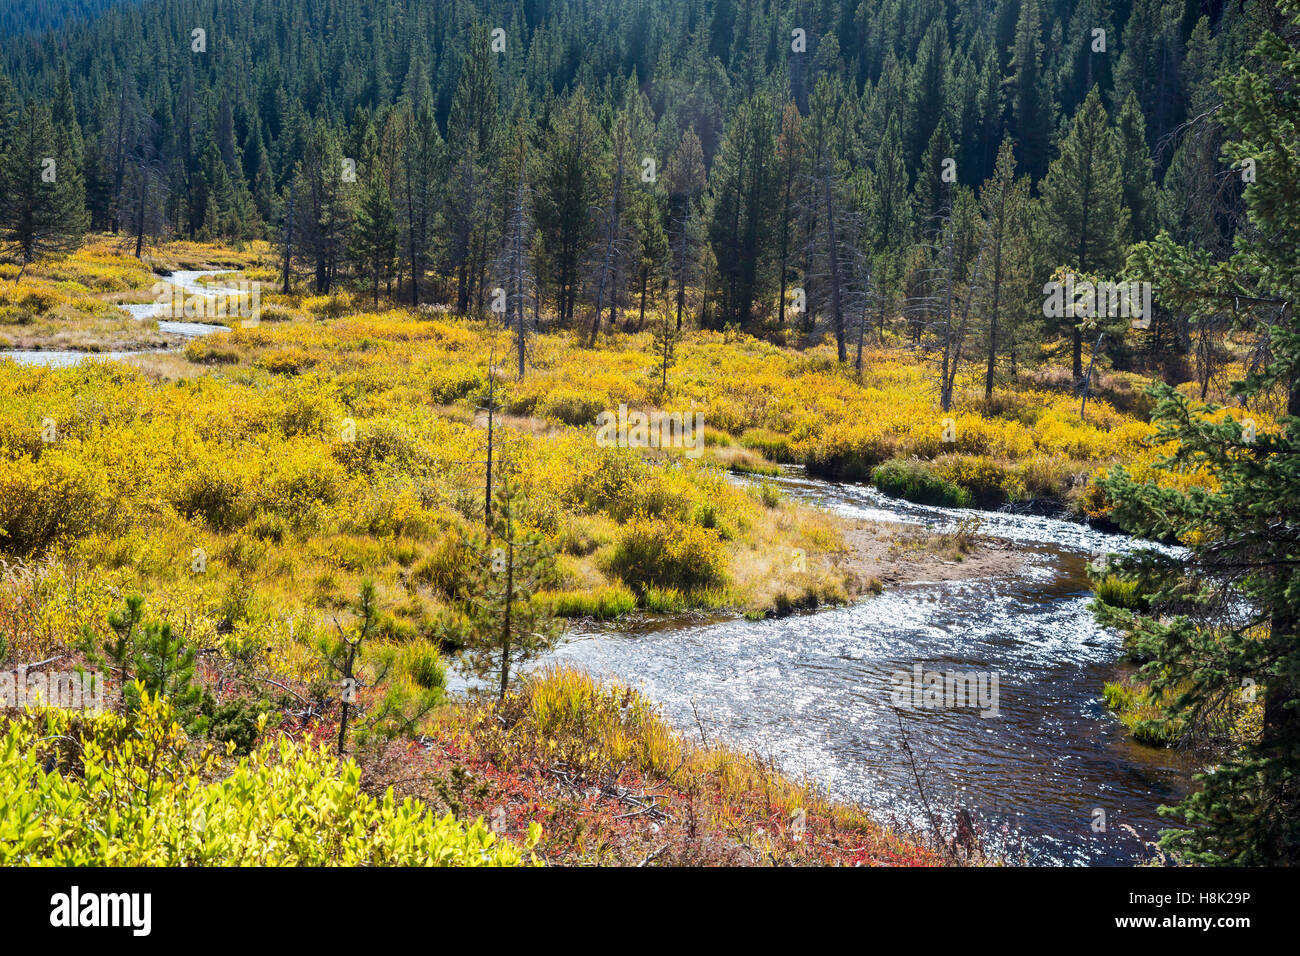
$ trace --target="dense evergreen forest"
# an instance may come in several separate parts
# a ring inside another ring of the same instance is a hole
[[[1040,320],[1041,284],[1061,265],[1095,276],[1118,277],[1129,245],[1166,230],[1175,241],[1223,257],[1240,214],[1242,183],[1223,165],[1214,78],[1243,60],[1263,23],[1279,20],[1269,4],[1163,0],[948,0],[793,3],[731,0],[485,3],[451,0],[184,0],[119,6],[87,24],[6,44],[1,133],[11,152],[51,151],[35,140],[52,135],[89,229],[125,234],[139,247],[160,237],[272,238],[284,245],[286,286],[300,265],[322,293],[343,281],[408,300],[484,311],[492,288],[506,289],[509,315],[599,328],[665,297],[706,328],[784,326],[793,334],[835,334],[841,359],[860,358],[863,338],[891,327],[936,351],[984,353],[990,378],[1025,361],[1036,340],[1066,331],[1076,380],[1089,356],[1082,332]],[[1128,347],[1164,363],[1200,356],[1199,376],[1211,378],[1213,344],[1196,345],[1186,317],[1166,312]],[[1113,335],[1106,347],[1120,365],[1133,360]],[[941,306],[969,299],[972,315]]]

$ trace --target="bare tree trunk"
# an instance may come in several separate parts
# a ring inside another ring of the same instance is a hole
[[[135,250],[136,259],[141,259],[145,226],[145,211],[147,207],[149,170],[143,167],[140,172],[141,176],[140,191],[137,206],[137,216]]]
[[[606,229],[605,246],[601,262],[594,316],[589,336],[589,345],[595,345],[600,328],[606,288],[612,285],[612,276],[619,223],[619,215],[621,204],[622,183],[624,175],[625,159],[622,142],[616,151],[615,176],[612,195],[606,218]]]
[[[282,274],[282,293],[288,295],[291,291],[291,262],[293,251],[293,228],[295,212],[296,192],[296,182],[291,184],[288,208],[285,219],[285,232]]]
[[[831,168],[828,160],[823,169],[823,187],[827,224],[827,239],[832,316],[836,336],[838,361],[843,364],[847,359],[843,313],[841,299],[841,285],[838,255],[838,244],[835,228],[834,205],[831,188]]]

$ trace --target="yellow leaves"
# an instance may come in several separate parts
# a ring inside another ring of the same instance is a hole
[[[55,542],[109,528],[121,515],[110,491],[106,476],[73,444],[51,448],[38,461],[22,458],[0,461],[0,548],[12,554],[26,555],[40,550]]]

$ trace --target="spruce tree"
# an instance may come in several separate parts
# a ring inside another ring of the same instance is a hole
[[[1155,233],[1157,198],[1153,175],[1153,165],[1146,141],[1144,118],[1136,95],[1131,94],[1124,103],[1116,122],[1116,140],[1123,183],[1123,197],[1130,214],[1131,240],[1138,241],[1151,238]]]
[[[1047,251],[1053,258],[1053,266],[1066,266],[1074,271],[1109,276],[1121,267],[1129,213],[1124,204],[1123,175],[1117,145],[1098,91],[1094,86],[1073,119],[1060,148],[1060,156],[1051,165],[1040,187],[1040,209]],[[1082,382],[1082,331],[1071,315],[1065,315],[1062,331],[1068,331],[1072,340],[1072,368],[1075,382]]]
[[[374,304],[378,304],[380,287],[391,277],[397,254],[398,232],[395,219],[395,212],[382,166],[372,152],[364,190],[359,201],[354,221],[350,249],[351,257],[361,275],[367,279]]]
[[[1251,229],[1240,232],[1232,258],[1219,263],[1163,238],[1136,249],[1132,263],[1159,286],[1162,297],[1199,304],[1203,310],[1235,306],[1265,328],[1270,346],[1269,361],[1232,384],[1237,401],[1265,406],[1281,392],[1276,428],[1259,432],[1237,417],[1222,417],[1215,406],[1197,407],[1172,387],[1156,385],[1156,441],[1175,443],[1170,465],[1207,470],[1214,484],[1183,489],[1141,482],[1119,469],[1102,484],[1120,520],[1132,530],[1151,537],[1175,537],[1189,548],[1185,561],[1148,553],[1116,563],[1116,571],[1149,594],[1150,613],[1102,609],[1102,620],[1130,631],[1139,654],[1150,661],[1140,672],[1154,694],[1167,700],[1169,712],[1206,736],[1231,736],[1233,717],[1254,705],[1262,721],[1257,734],[1229,749],[1174,812],[1188,827],[1165,832],[1161,844],[1189,862],[1205,864],[1279,865],[1300,863],[1300,508],[1300,336],[1295,323],[1295,305],[1300,294],[1300,186],[1294,171],[1300,140],[1294,120],[1300,84],[1300,7],[1286,7],[1290,40],[1267,32],[1255,49],[1260,65],[1222,80],[1227,161],[1255,160],[1259,176],[1245,191]]]
[[[1006,81],[1008,89],[1007,103],[1015,139],[1018,145],[1018,162],[1031,177],[1036,180],[1043,175],[1048,164],[1055,113],[1050,82],[1043,68],[1043,51],[1040,0],[1022,0],[1017,23],[1010,67],[1011,74]]]
[[[777,184],[779,192],[777,255],[777,268],[779,288],[779,322],[785,324],[787,304],[787,288],[790,275],[790,263],[797,205],[803,190],[806,164],[802,117],[792,100],[784,109],[776,147],[777,165]]]
[[[542,236],[547,276],[555,293],[559,321],[566,325],[573,322],[580,279],[580,267],[596,233],[596,221],[591,211],[598,198],[599,129],[585,91],[581,87],[554,109],[541,160],[536,199],[536,221]]]
[[[43,257],[66,254],[79,246],[83,240],[86,221],[82,181],[74,169],[61,169],[59,139],[52,125],[48,110],[34,101],[28,102],[16,122],[6,151],[0,158],[0,248],[17,258],[20,265],[19,275],[30,264]]]
[[[993,176],[981,188],[979,198],[983,216],[981,243],[986,259],[980,292],[982,312],[986,320],[985,343],[985,398],[991,400],[999,353],[1016,339],[1011,318],[1024,314],[1028,298],[1028,277],[1030,270],[1030,252],[1028,244],[1028,214],[1029,202],[1028,181],[1023,177],[1017,178],[1013,148],[1009,138],[1000,148]]]
[[[66,61],[61,61],[59,79],[51,114],[57,162],[57,171],[60,189],[63,194],[63,215],[67,217],[67,229],[79,236],[84,234],[88,225],[88,215],[85,209],[86,192],[85,183],[85,149],[82,131],[78,120]]]
[[[706,182],[706,171],[700,138],[692,131],[686,130],[665,171],[669,196],[669,241],[671,248],[671,273],[675,288],[674,303],[677,329],[681,330],[686,302],[687,287],[694,277],[699,241],[699,219],[698,198],[704,190]]]
[[[754,318],[755,309],[771,287],[766,283],[774,233],[772,219],[776,196],[772,185],[775,162],[775,131],[771,105],[766,95],[760,93],[739,105],[728,127],[713,169],[713,198],[708,227],[709,240],[717,262],[721,321],[748,327]]]

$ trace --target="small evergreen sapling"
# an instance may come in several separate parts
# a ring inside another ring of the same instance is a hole
[[[355,732],[362,743],[376,732],[384,736],[395,736],[408,731],[442,701],[445,688],[445,669],[436,648],[426,643],[403,647],[383,646],[371,650],[370,645],[382,627],[376,588],[371,580],[363,580],[354,609],[358,620],[349,630],[336,623],[338,639],[322,638],[319,646],[329,673],[340,683],[341,711],[337,748],[339,755],[345,754],[350,718],[355,720]],[[382,691],[375,700],[363,703],[358,692],[367,687]]]
[[[681,332],[673,323],[671,315],[666,311],[661,311],[659,317],[654,326],[654,351],[656,363],[653,372],[658,388],[658,399],[661,403],[668,394],[668,375],[676,360],[676,350],[681,338]]]
[[[201,688],[194,684],[196,653],[166,622],[144,620],[144,598],[138,594],[127,596],[121,609],[111,612],[107,619],[112,636],[102,642],[88,625],[82,632],[81,648],[92,661],[115,670],[119,676],[119,707],[123,716],[134,714],[140,707],[142,691],[151,698],[164,697],[169,699],[174,712],[190,733],[206,732],[207,718],[200,713],[202,698]]]
[[[520,491],[512,479],[507,475],[498,486],[492,534],[486,548],[476,548],[479,554],[471,613],[471,625],[462,656],[469,670],[481,680],[497,679],[499,697],[504,700],[514,669],[554,648],[563,630],[546,602],[536,599],[539,591],[555,582],[555,556],[541,535],[525,533],[520,526]]]

